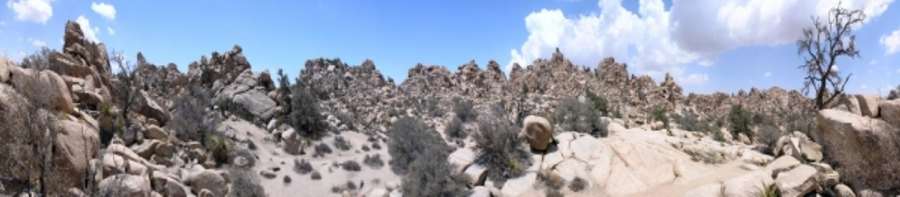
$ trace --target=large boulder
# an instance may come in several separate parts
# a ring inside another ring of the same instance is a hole
[[[119,174],[117,175],[111,176],[104,179],[99,183],[99,196],[118,196],[141,197],[151,197],[151,184],[148,178],[144,176],[131,175],[127,174]]]
[[[53,169],[51,173],[55,175],[48,178],[54,183],[59,184],[58,191],[62,192],[70,187],[78,187],[83,186],[85,178],[89,176],[89,164],[91,159],[96,157],[99,149],[99,142],[98,129],[97,127],[80,120],[61,119],[56,121],[56,137],[54,141],[53,156]]]
[[[900,99],[893,99],[895,100],[883,101],[878,104],[881,116],[882,119],[896,128],[900,128]]]
[[[157,120],[161,124],[159,125],[164,125],[168,121],[170,117],[166,109],[162,108],[159,104],[150,97],[148,93],[144,91],[140,91],[137,95],[137,109],[136,107],[137,112],[149,118]]]
[[[17,91],[33,102],[41,106],[46,106],[57,111],[68,113],[73,113],[75,107],[68,87],[63,79],[55,73],[47,70],[39,71],[14,67],[11,67],[10,71],[11,75],[10,82]]]
[[[208,190],[214,194],[214,196],[223,196],[227,193],[226,180],[220,174],[215,171],[211,170],[203,170],[201,172],[189,175],[186,179],[188,185],[190,185],[192,190],[197,193],[203,190]]]
[[[186,197],[190,193],[190,189],[179,181],[175,176],[161,172],[154,172],[151,176],[151,182],[153,190],[165,196],[174,197]]]
[[[784,172],[778,173],[775,183],[781,192],[782,196],[802,196],[815,190],[817,186],[816,176],[818,172],[816,168],[808,165],[801,165]]]
[[[836,169],[841,175],[841,179],[853,185],[865,186],[873,189],[884,190],[900,187],[900,159],[900,134],[896,128],[884,121],[860,116],[842,111],[827,109],[819,112],[817,118],[818,141],[822,143],[831,160],[835,163]],[[887,112],[891,110],[882,110]]]
[[[40,126],[30,121],[35,121],[38,119],[31,116],[38,115],[46,115],[45,110],[34,111],[26,107],[28,104],[28,100],[11,87],[0,82],[0,126],[0,158],[0,166],[5,166],[0,169],[0,177],[21,181],[36,180],[40,170],[39,165],[41,160],[33,154],[41,147],[35,144],[45,144],[48,140],[41,134],[37,132],[32,132],[32,126]]]
[[[234,102],[244,108],[248,112],[257,118],[263,120],[267,120],[271,118],[276,111],[276,103],[261,90],[253,90],[240,94],[236,95],[234,98]]]
[[[553,128],[550,124],[548,120],[542,117],[536,116],[527,116],[523,122],[523,128],[520,135],[525,137],[530,146],[532,150],[541,151],[547,150],[548,146],[552,142],[553,132]]]

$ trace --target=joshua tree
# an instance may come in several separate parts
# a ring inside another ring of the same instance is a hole
[[[855,45],[855,35],[853,31],[854,25],[859,25],[865,20],[865,14],[860,10],[849,10],[839,5],[829,11],[826,20],[817,17],[813,17],[813,27],[803,28],[803,38],[797,41],[798,49],[798,54],[804,57],[805,63],[798,68],[806,70],[803,92],[809,94],[810,90],[814,90],[816,109],[824,109],[835,99],[844,93],[844,88],[852,75],[840,76],[837,68],[837,60],[842,57],[854,58],[859,57],[859,51]]]

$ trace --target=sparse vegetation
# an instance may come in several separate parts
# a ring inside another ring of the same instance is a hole
[[[359,163],[354,160],[349,160],[342,163],[341,164],[341,168],[347,171],[354,171],[354,172],[362,170],[361,169],[361,165],[360,167]]]
[[[313,156],[315,157],[319,157],[332,153],[332,149],[326,144],[324,143],[320,143],[314,147],[315,152]]]
[[[444,197],[461,196],[468,196],[463,178],[458,174],[453,173],[447,161],[447,152],[433,148],[428,148],[427,151],[409,164],[409,170],[402,178],[401,190],[404,196],[440,196]]]
[[[730,126],[730,130],[735,137],[742,133],[748,136],[748,137],[752,137],[751,125],[752,117],[751,112],[744,110],[742,105],[733,105],[728,115],[728,118]]]
[[[327,130],[327,125],[324,120],[324,117],[321,115],[318,103],[318,99],[307,90],[299,85],[298,85],[292,89],[291,106],[291,111],[286,122],[290,125],[302,136],[311,139],[318,139],[324,136]]]
[[[313,171],[314,170],[312,166],[308,161],[304,160],[299,160],[295,159],[294,162],[294,168],[293,166],[294,171],[300,174],[307,174]]]
[[[208,152],[216,162],[217,164],[221,164],[228,163],[229,159],[229,152],[232,146],[230,140],[222,136],[218,135],[208,135],[203,142],[203,144]]]
[[[55,51],[46,47],[41,47],[41,49],[37,52],[27,56],[22,59],[20,66],[23,68],[28,68],[38,70],[45,70],[50,69],[49,55]],[[59,70],[53,70],[58,73],[64,73]]]
[[[668,130],[670,130],[670,121],[669,119],[667,110],[662,106],[656,106],[653,111],[651,115],[651,120],[654,121],[659,121],[663,123],[663,127]]]
[[[375,154],[371,156],[370,155],[366,155],[364,158],[363,163],[370,167],[376,169],[380,169],[383,165],[384,167],[384,162],[381,158],[380,154]]]
[[[600,112],[595,110],[592,105],[581,101],[576,98],[563,98],[558,104],[553,114],[553,118],[557,124],[565,130],[587,133],[596,136],[605,137],[607,134],[606,125],[600,118]]]
[[[900,85],[899,85],[892,90],[891,89],[887,97],[887,100],[892,100],[900,98]]]
[[[250,169],[240,168],[229,168],[227,174],[228,178],[231,182],[231,188],[227,196],[232,197],[266,197],[265,189],[260,185],[259,180],[255,174]]]
[[[347,151],[351,149],[352,147],[351,143],[341,136],[336,136],[334,139],[334,147],[342,151]]]
[[[212,113],[208,113],[209,101],[210,96],[205,89],[199,86],[190,86],[188,90],[183,92],[182,95],[178,96],[173,103],[174,107],[172,112],[173,118],[167,126],[174,131],[177,138],[187,141],[197,141],[204,142],[206,137],[218,127],[219,121]]]
[[[574,192],[579,192],[583,190],[587,187],[587,181],[580,177],[575,177],[569,184],[568,186],[569,190],[573,191]]]
[[[517,137],[519,129],[512,123],[503,118],[482,115],[485,116],[479,119],[479,129],[473,136],[476,143],[475,147],[477,150],[475,162],[483,165],[492,170],[488,171],[488,178],[499,184],[504,183],[507,179],[519,176],[523,174],[526,168],[530,165],[529,154],[523,147],[520,140]]]
[[[683,111],[682,115],[672,114],[674,119],[676,120],[681,128],[688,131],[694,131],[707,133],[711,133],[715,131],[715,128],[707,121],[702,120],[696,113],[688,111]]]
[[[589,90],[586,90],[585,94],[586,96],[591,102],[594,110],[598,111],[604,116],[610,116],[608,102],[606,98],[600,95],[598,95]]]
[[[468,134],[465,131],[463,126],[463,122],[457,117],[452,117],[450,121],[447,125],[445,129],[445,134],[450,137],[452,138],[461,139],[466,138]]]
[[[461,121],[466,122],[473,121],[478,116],[474,109],[474,105],[472,101],[467,99],[457,97],[453,99],[454,104],[453,111],[456,115]]]
[[[435,131],[426,125],[420,120],[409,117],[404,117],[395,122],[389,131],[388,151],[392,158],[390,162],[391,168],[396,174],[406,174],[407,170],[410,169],[410,164],[424,155],[431,154],[439,154],[448,152],[449,148]]]
[[[319,180],[323,177],[321,175],[318,171],[314,171],[313,173],[312,171],[311,178],[313,180]]]

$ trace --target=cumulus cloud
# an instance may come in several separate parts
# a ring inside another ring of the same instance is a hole
[[[53,13],[53,9],[50,0],[8,0],[6,5],[10,9],[15,13],[15,17],[17,20],[24,21],[39,23],[44,24],[49,20]]]
[[[116,17],[116,10],[114,6],[110,4],[92,2],[91,5],[91,9],[96,13],[100,15],[109,20],[114,20]]]
[[[93,42],[99,42],[96,32],[99,32],[99,28],[92,26],[91,26],[90,22],[85,16],[81,15],[76,19],[76,23],[78,23],[82,30],[86,38],[87,39]]]
[[[805,0],[783,1],[759,0],[706,0],[674,1],[668,9],[662,0],[640,0],[635,12],[622,7],[622,0],[598,0],[599,14],[580,15],[567,17],[561,10],[551,10],[543,9],[529,14],[525,19],[526,30],[530,34],[520,48],[510,50],[511,59],[507,69],[514,63],[527,65],[537,58],[548,58],[558,48],[577,65],[593,66],[606,57],[613,57],[626,63],[637,72],[657,77],[666,72],[672,73],[676,78],[693,78],[685,81],[704,81],[701,74],[687,74],[685,66],[694,63],[703,66],[711,66],[718,55],[726,51],[745,46],[768,46],[794,43],[802,34],[802,28],[811,25],[810,16],[824,16],[839,2],[834,0]],[[841,6],[852,9],[863,9],[869,20],[881,15],[894,0],[844,0]]]
[[[802,28],[812,26],[811,16],[825,17],[832,8],[838,5],[839,1],[827,0],[806,0],[784,1],[754,0],[696,0],[694,1],[678,1],[673,4],[671,10],[673,22],[672,35],[681,47],[705,57],[713,57],[725,51],[744,46],[776,45],[793,43],[802,36]],[[871,19],[880,16],[894,0],[845,0],[839,4],[847,9],[861,9],[867,16],[866,22]]]
[[[885,48],[886,49],[885,54],[887,55],[891,55],[900,52],[900,29],[899,29],[892,32],[888,35],[884,35],[880,38],[880,42]]]
[[[31,39],[31,43],[33,47],[38,48],[42,48],[47,46],[47,43],[44,41],[36,39]]]

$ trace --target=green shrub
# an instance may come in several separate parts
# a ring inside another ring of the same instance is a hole
[[[665,129],[669,130],[670,128],[670,121],[668,117],[668,113],[666,109],[662,106],[656,106],[653,111],[651,118],[652,121],[658,121],[662,122]]]
[[[302,136],[312,139],[319,139],[325,135],[328,126],[324,120],[324,118],[321,114],[317,98],[310,93],[307,89],[298,86],[293,89],[291,100],[291,111],[286,122],[290,125]]]
[[[431,148],[427,148],[424,154],[420,155],[418,159],[409,164],[409,171],[402,177],[401,184],[401,190],[404,196],[438,196],[445,197],[468,196],[465,185],[464,178],[458,174],[452,172],[450,165],[447,161],[448,154],[442,150]]]
[[[610,115],[609,110],[608,102],[606,98],[602,96],[594,94],[594,93],[589,90],[588,89],[585,93],[587,97],[591,102],[594,110],[599,111],[602,115],[606,116]]]
[[[375,169],[380,169],[383,165],[384,167],[384,161],[381,159],[380,154],[374,154],[373,156],[367,155],[364,158],[363,163],[370,167],[371,167]]]
[[[466,138],[468,134],[465,131],[463,126],[463,122],[457,117],[453,117],[449,123],[447,125],[444,133],[451,138],[462,139]]]
[[[360,171],[361,169],[361,165],[360,167],[359,163],[354,160],[349,160],[342,163],[341,164],[341,168],[347,171]]]
[[[410,169],[410,164],[421,157],[426,154],[434,154],[444,152],[449,152],[449,147],[437,133],[432,129],[424,124],[421,120],[409,117],[403,117],[394,123],[388,132],[389,141],[388,142],[388,151],[392,158],[390,164],[393,171],[398,174],[406,174],[407,170]]]
[[[587,187],[587,181],[580,177],[575,177],[569,184],[568,186],[569,190],[573,191],[574,192],[579,192],[583,190]]]
[[[351,149],[352,147],[351,143],[343,138],[342,136],[338,136],[334,137],[334,147],[335,147],[340,150],[345,151],[347,151]]]
[[[312,166],[308,161],[304,160],[299,160],[295,159],[294,162],[294,168],[293,166],[294,171],[300,174],[307,174],[313,171],[315,171],[314,170]]]
[[[600,118],[600,112],[595,110],[590,104],[579,101],[577,98],[563,98],[553,112],[553,120],[564,130],[573,131],[590,134],[596,136],[605,137],[607,134],[606,125]]]
[[[473,137],[476,143],[475,147],[477,151],[475,162],[485,166],[489,169],[487,177],[499,184],[503,184],[508,179],[522,175],[530,164],[530,154],[521,146],[522,141],[517,138],[519,129],[512,123],[503,118],[495,117],[484,117],[479,119],[479,127],[478,132],[474,133]]]
[[[229,168],[227,174],[228,178],[231,182],[231,188],[227,196],[232,197],[263,197],[267,196],[265,190],[261,185],[257,177],[251,169],[243,168]]]
[[[231,148],[230,142],[225,138],[219,135],[208,135],[205,140],[203,144],[209,153],[216,162],[218,164],[223,164],[228,162],[229,158],[229,152]]]
[[[191,86],[188,90],[174,100],[173,117],[166,126],[175,131],[176,137],[186,141],[197,141],[204,142],[206,137],[210,133],[214,132],[220,121],[211,113],[206,112],[209,105],[209,100],[210,96],[204,88],[197,86]]]
[[[753,137],[752,136],[751,126],[752,116],[750,112],[743,109],[742,105],[734,105],[731,109],[728,115],[728,119],[730,124],[730,129],[732,133],[735,137],[742,133],[749,137]]]
[[[464,122],[468,122],[474,120],[477,116],[477,114],[474,109],[474,105],[472,101],[470,100],[457,97],[458,98],[454,98],[454,103],[453,110],[456,115],[457,118]]]
[[[694,131],[708,133],[715,131],[715,130],[709,122],[700,119],[699,115],[689,111],[684,111],[682,115],[673,114],[673,119],[675,119],[678,123],[681,128],[688,131]]]

